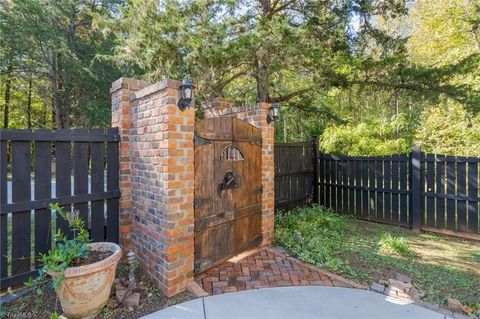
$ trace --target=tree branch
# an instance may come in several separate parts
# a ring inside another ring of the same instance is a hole
[[[296,91],[292,92],[286,95],[280,96],[273,98],[271,98],[269,102],[274,103],[283,102],[287,101],[308,91],[314,87],[312,86]]]

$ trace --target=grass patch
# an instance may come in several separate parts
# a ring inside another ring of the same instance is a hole
[[[448,297],[457,298],[463,303],[480,307],[480,268],[479,262],[480,244],[476,241],[428,233],[416,233],[404,228],[357,220],[348,216],[336,214],[319,206],[309,208],[299,209],[283,214],[276,214],[275,240],[277,245],[283,246],[300,259],[332,271],[367,285],[380,280],[386,280],[399,272],[412,277],[415,287],[426,292],[425,301],[444,305]]]

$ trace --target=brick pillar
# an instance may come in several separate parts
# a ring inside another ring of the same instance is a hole
[[[143,269],[168,297],[172,296],[184,290],[189,282],[193,281],[194,225],[193,200],[194,182],[194,152],[193,147],[194,113],[193,108],[181,112],[177,106],[180,82],[172,80],[165,80],[131,93],[129,98],[130,116],[129,132],[124,132],[130,142],[128,148],[129,159],[125,164],[122,160],[120,164],[130,167],[132,231],[131,235],[132,245],[142,265]]]
[[[124,254],[128,253],[131,247],[131,239],[130,237],[132,224],[131,211],[131,189],[130,172],[131,160],[129,151],[130,143],[130,128],[131,124],[130,115],[130,107],[129,96],[133,93],[149,85],[149,82],[123,77],[113,82],[110,90],[112,101],[112,127],[118,127],[121,138],[120,149],[120,160],[119,185],[121,193],[121,197],[119,202],[120,244],[122,245]]]
[[[274,202],[275,198],[274,187],[274,123],[267,124],[266,119],[271,104],[267,103],[261,103],[239,106],[235,106],[232,101],[222,98],[214,98],[204,110],[206,118],[226,116],[234,116],[247,122],[255,126],[261,130],[262,134],[262,190],[262,229],[263,239],[262,246],[267,246],[271,245],[274,235]]]

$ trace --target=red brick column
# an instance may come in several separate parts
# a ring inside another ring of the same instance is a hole
[[[231,101],[221,98],[216,98],[204,109],[206,118],[226,116],[234,116],[247,122],[259,128],[262,133],[262,183],[262,227],[263,239],[262,246],[270,246],[272,242],[274,234],[274,200],[275,196],[274,189],[274,123],[267,124],[266,119],[271,104],[267,103],[260,103],[248,105],[236,106]]]
[[[110,90],[112,101],[112,127],[118,127],[121,138],[120,149],[120,161],[119,184],[121,192],[121,197],[119,202],[120,238],[120,243],[124,249],[123,250],[125,254],[130,250],[131,244],[131,239],[130,237],[132,224],[131,211],[131,188],[130,173],[131,161],[129,149],[131,140],[130,137],[130,128],[131,124],[130,115],[130,105],[129,96],[133,93],[149,85],[149,82],[123,77],[113,82]]]
[[[130,143],[128,147],[129,159],[128,164],[121,161],[121,165],[130,166],[132,232],[131,235],[132,245],[145,271],[167,296],[172,296],[184,290],[189,282],[193,281],[193,255],[194,221],[193,202],[194,180],[194,152],[193,147],[194,113],[193,108],[181,112],[177,106],[180,82],[172,80],[164,80],[132,93],[129,98],[130,112],[128,139]]]

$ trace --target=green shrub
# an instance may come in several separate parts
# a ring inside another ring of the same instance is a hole
[[[410,258],[414,257],[415,255],[414,251],[410,247],[408,243],[405,238],[401,237],[394,236],[389,233],[382,233],[380,240],[377,245],[378,250],[381,252],[392,253],[397,254],[403,257]]]
[[[275,240],[276,244],[285,247],[293,255],[305,261],[334,271],[345,272],[349,272],[349,264],[343,259],[339,258],[336,254],[339,250],[345,232],[349,227],[347,222],[348,217],[336,214],[318,205],[306,208],[296,209],[289,212],[276,214]]]

